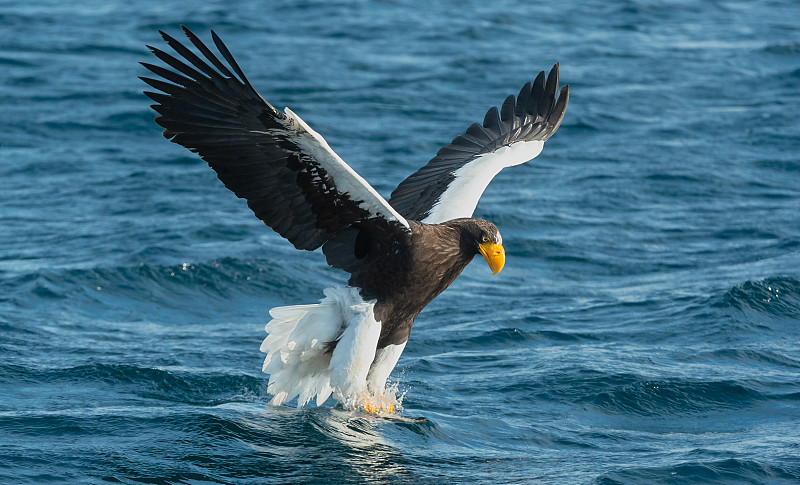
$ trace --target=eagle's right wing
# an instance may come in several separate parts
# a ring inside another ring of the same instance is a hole
[[[182,60],[148,45],[154,55],[176,71],[146,63],[141,64],[162,79],[141,78],[161,93],[145,92],[156,104],[151,107],[161,115],[155,121],[164,128],[164,136],[198,154],[212,167],[226,187],[245,200],[256,216],[299,249],[313,250],[354,224],[371,224],[403,232],[409,231],[408,222],[330,148],[324,139],[288,108],[282,114],[257,94],[226,47],[215,33],[211,33],[214,43],[228,65],[223,64],[188,28],[182,26],[184,33],[203,56],[205,61],[169,35],[161,32],[163,38]]]

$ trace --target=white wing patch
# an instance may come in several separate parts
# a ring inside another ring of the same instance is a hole
[[[405,218],[395,211],[383,197],[365,180],[348,165],[332,150],[324,138],[310,127],[296,114],[287,107],[284,111],[288,117],[288,129],[301,135],[295,139],[297,145],[320,162],[327,172],[332,176],[339,191],[350,195],[353,200],[362,200],[360,207],[368,211],[373,215],[396,221],[410,229],[409,225]],[[312,137],[301,136],[305,133]]]
[[[453,219],[465,217],[471,217],[483,192],[494,177],[504,168],[524,163],[534,158],[540,154],[544,145],[544,141],[524,141],[502,147],[495,151],[479,156],[454,172],[455,178],[440,196],[428,215],[422,222],[429,224],[441,223]]]

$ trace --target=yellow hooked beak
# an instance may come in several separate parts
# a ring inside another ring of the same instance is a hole
[[[493,274],[497,274],[503,269],[505,262],[505,254],[503,246],[492,242],[487,242],[479,244],[479,252],[483,255]]]

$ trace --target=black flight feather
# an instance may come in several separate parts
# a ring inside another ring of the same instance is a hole
[[[149,46],[153,54],[173,70],[147,63],[141,64],[158,78],[141,78],[157,92],[145,92],[156,104],[151,107],[160,115],[155,121],[164,128],[164,136],[198,154],[213,168],[220,180],[239,197],[247,200],[247,204],[257,217],[300,249],[314,250],[353,224],[378,219],[349,194],[339,191],[325,164],[306,148],[319,143],[311,135],[290,122],[285,114],[278,111],[257,94],[228,49],[212,30],[212,39],[227,66],[190,30],[182,26],[183,33],[201,54],[196,54],[172,36],[161,31],[161,36],[175,53],[170,54],[158,48]],[[396,228],[398,224],[385,221],[387,227]],[[333,258],[333,263],[346,264]]]

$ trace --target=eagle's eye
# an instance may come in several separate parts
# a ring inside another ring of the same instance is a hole
[[[485,235],[483,235],[481,239],[483,243],[486,243],[490,241],[490,239]]]

